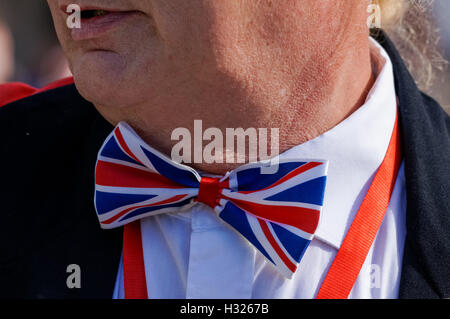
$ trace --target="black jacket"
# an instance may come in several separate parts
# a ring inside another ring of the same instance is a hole
[[[122,245],[122,229],[101,231],[93,205],[94,183],[94,169],[97,153],[103,141],[113,128],[96,110],[93,105],[82,98],[72,84],[26,98],[0,108],[0,298],[111,298],[118,268]],[[386,49],[394,65],[395,81],[399,102],[407,194],[407,230],[400,289],[400,298],[437,298],[450,297],[450,119],[435,101],[419,91],[390,40],[381,32],[377,39]],[[69,264],[78,264],[81,268],[81,289],[69,289],[66,284],[67,274],[66,269]]]

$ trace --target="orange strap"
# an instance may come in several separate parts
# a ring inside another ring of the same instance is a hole
[[[143,255],[141,233],[140,221],[136,221],[124,226],[123,241],[123,271],[124,281],[125,299],[148,299]]]
[[[381,225],[391,197],[396,181],[402,158],[400,142],[400,134],[398,124],[398,114],[397,116],[392,135],[388,149],[384,159],[376,174],[372,183],[333,262],[327,275],[324,280],[316,298],[319,299],[347,299],[359,274],[377,233]]]

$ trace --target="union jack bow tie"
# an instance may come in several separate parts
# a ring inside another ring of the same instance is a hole
[[[95,176],[95,207],[102,228],[106,229],[118,227],[139,219],[163,213],[182,211],[200,202],[212,208],[222,220],[245,238],[285,276],[291,278],[312,238],[317,227],[323,202],[328,161],[281,160],[276,163],[267,161],[244,165],[228,173],[221,178],[201,177],[199,173],[190,167],[175,162],[149,146],[126,123],[121,122],[108,137],[98,153]],[[269,165],[278,165],[272,174],[261,171]]]

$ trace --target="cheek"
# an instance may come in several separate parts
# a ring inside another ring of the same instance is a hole
[[[62,32],[64,28],[67,28],[65,22],[64,18],[65,18],[56,0],[48,0],[48,3],[53,20],[54,25],[56,30],[58,34]]]
[[[63,14],[56,0],[48,0],[48,2],[51,12],[53,20],[54,27],[59,41],[70,63],[72,55],[71,53],[73,50],[71,43],[72,42],[70,29],[67,27],[66,20],[67,17]]]
[[[154,4],[152,14],[159,35],[166,48],[170,51],[170,55],[174,56],[178,53],[184,55],[194,55],[198,52],[206,50],[210,47],[211,37],[216,31],[214,27],[217,20],[219,11],[217,7],[219,3],[224,3],[230,1],[194,0],[153,0]],[[232,0],[237,2],[242,0]]]

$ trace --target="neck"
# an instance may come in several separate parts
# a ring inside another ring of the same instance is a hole
[[[203,131],[210,127],[218,128],[225,137],[226,128],[267,128],[270,133],[271,128],[279,128],[279,139],[278,152],[281,153],[292,147],[313,139],[337,125],[361,106],[374,82],[371,64],[370,42],[366,41],[356,47],[354,42],[350,48],[343,47],[329,55],[319,58],[315,56],[310,57],[310,63],[303,63],[300,68],[295,59],[282,64],[276,63],[271,67],[263,66],[258,70],[243,70],[244,77],[238,78],[234,75],[224,75],[221,80],[210,84],[210,89],[201,91],[191,90],[180,108],[180,100],[172,105],[166,101],[152,101],[152,106],[138,107],[134,110],[135,116],[123,116],[148,144],[169,156],[178,140],[170,140],[174,129],[181,127],[190,131],[194,142],[194,120],[202,120]],[[205,172],[221,175],[243,163],[208,163],[187,164]],[[203,141],[203,147],[211,142]],[[269,153],[271,147],[269,135]],[[164,105],[158,108],[154,105]],[[245,161],[250,161],[247,155]]]

